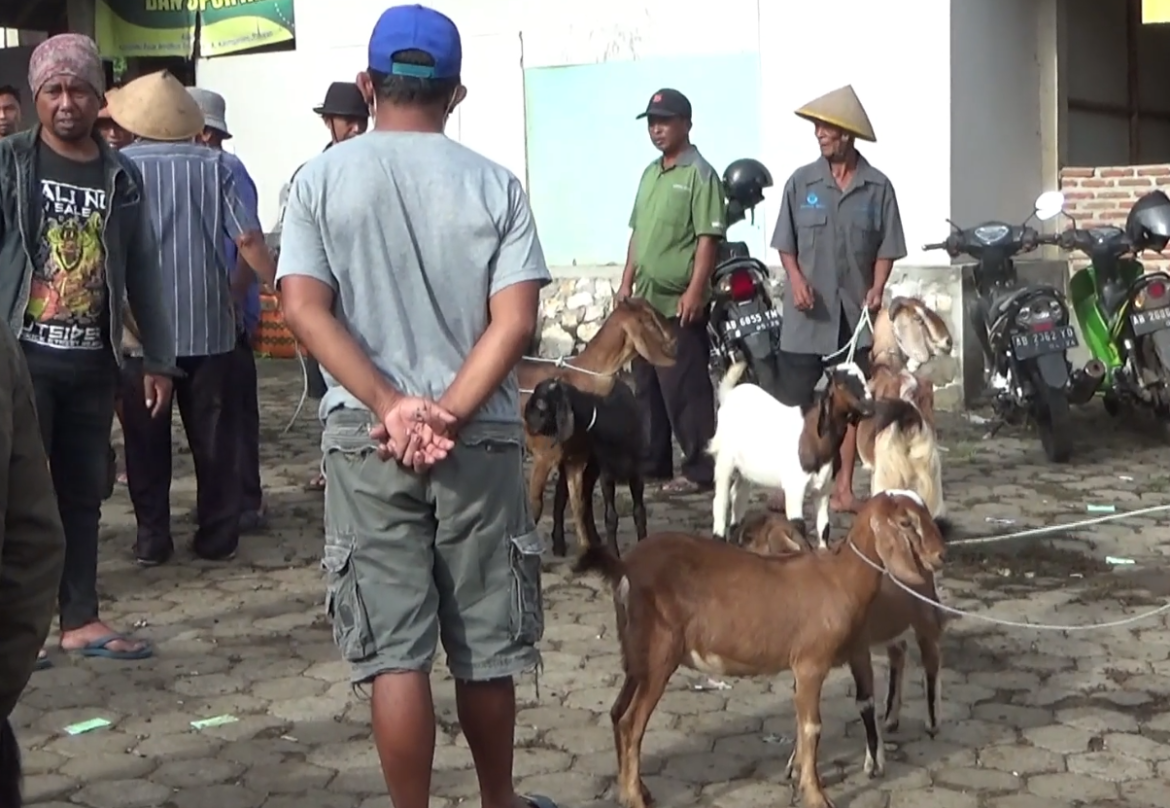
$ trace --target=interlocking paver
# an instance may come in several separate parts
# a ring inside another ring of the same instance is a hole
[[[100,584],[106,616],[156,642],[157,658],[136,664],[80,659],[52,652],[55,668],[36,674],[14,717],[25,752],[28,801],[43,808],[205,808],[382,808],[388,804],[368,726],[368,704],[348,684],[323,615],[319,571],[321,499],[299,488],[317,462],[317,425],[309,414],[281,436],[300,392],[295,363],[262,363],[264,477],[274,509],[270,530],[245,539],[234,565],[213,565],[182,554],[167,567],[140,571],[129,556],[134,520],[123,489],[105,507]],[[920,667],[911,659],[900,730],[886,738],[888,764],[884,778],[869,781],[861,771],[863,736],[848,675],[838,670],[825,685],[821,770],[840,808],[1052,808],[1098,803],[1117,808],[1170,807],[1170,623],[1164,616],[1132,627],[1076,634],[996,627],[970,618],[953,621],[944,638],[942,725],[938,739],[926,737]],[[1122,509],[1170,502],[1170,472],[1163,471],[1164,443],[1138,418],[1116,423],[1096,407],[1077,414],[1078,451],[1067,468],[1044,464],[1034,435],[1008,428],[988,442],[967,419],[945,414],[940,420],[948,501],[959,535],[970,536],[1083,519],[1089,504],[1112,504]],[[547,627],[539,694],[531,677],[519,684],[516,773],[521,788],[554,796],[567,806],[612,806],[615,758],[608,712],[621,677],[610,595],[601,581],[573,577],[565,560],[549,558],[546,565]],[[956,607],[1012,620],[1064,624],[1110,620],[1151,608],[1170,595],[1164,571],[1170,552],[1170,514],[1155,514],[1074,534],[954,551],[941,581],[945,599]],[[794,726],[790,680],[729,680],[729,689],[703,689],[707,677],[681,670],[671,682],[646,735],[644,772],[660,805],[749,807],[785,804],[791,790],[782,777]],[[440,725],[432,808],[478,803],[471,757],[456,720],[449,675],[440,663],[434,672]],[[649,500],[651,528],[706,529],[711,516],[707,497]],[[194,503],[189,453],[178,454],[174,528],[180,547],[194,529],[184,514]],[[63,727],[98,716],[111,727],[69,738]],[[236,721],[196,731],[190,722],[225,715]],[[884,694],[885,654],[874,653],[880,694]],[[1132,558],[1134,565],[1110,570],[1105,556]],[[630,532],[628,505],[620,502],[623,534]]]

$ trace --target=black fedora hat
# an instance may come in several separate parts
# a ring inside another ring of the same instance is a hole
[[[316,114],[326,116],[335,116],[359,118],[367,118],[369,114],[368,106],[361,92],[354,82],[333,82],[328,88],[323,102],[312,110]]]

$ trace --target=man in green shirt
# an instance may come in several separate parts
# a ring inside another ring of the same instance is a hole
[[[719,245],[726,232],[726,206],[721,179],[688,138],[693,121],[690,101],[675,89],[662,89],[653,95],[645,112],[637,117],[646,119],[651,142],[663,154],[646,168],[640,181],[630,221],[632,231],[618,299],[638,294],[670,320],[677,336],[677,362],[672,367],[655,367],[639,357],[634,359],[634,372],[647,449],[642,468],[648,479],[668,480],[663,491],[681,493],[710,489],[713,481],[713,461],[705,449],[714,433],[715,398],[708,369],[707,303]],[[672,432],[684,453],[680,476],[674,478]]]

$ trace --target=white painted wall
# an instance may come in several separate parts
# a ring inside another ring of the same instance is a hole
[[[762,159],[776,177],[777,189],[762,210],[769,224],[778,214],[778,190],[792,170],[817,156],[811,126],[793,115],[794,108],[841,84],[852,83],[871,117],[879,142],[865,145],[865,155],[892,179],[897,189],[911,254],[906,263],[937,263],[937,257],[918,254],[918,245],[945,236],[945,218],[956,212],[976,218],[1018,215],[1039,192],[1037,86],[1034,26],[1019,9],[1029,1],[835,0],[830,16],[816,0],[725,0],[698,25],[668,0],[594,0],[579,4],[533,0],[431,0],[459,24],[464,36],[468,100],[453,117],[449,133],[525,177],[523,66],[547,66],[736,50],[757,37],[761,59]],[[235,149],[245,160],[260,186],[262,222],[268,227],[276,221],[278,192],[296,166],[322,149],[327,135],[311,111],[332,80],[351,80],[364,66],[367,33],[388,0],[334,0],[299,4],[297,52],[206,59],[198,66],[198,83],[225,94]],[[953,93],[978,98],[991,117],[973,119],[969,110],[952,107]],[[951,69],[953,55],[962,75]]]

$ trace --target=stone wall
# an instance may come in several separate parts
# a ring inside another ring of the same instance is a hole
[[[620,279],[616,273],[611,276],[558,278],[542,291],[542,318],[538,342],[533,348],[534,354],[547,358],[574,355],[595,335],[611,310],[613,293]],[[959,269],[947,266],[930,268],[920,267],[895,268],[886,291],[887,300],[898,295],[919,296],[946,321],[955,340],[955,355],[934,361],[928,373],[936,386],[936,404],[941,410],[961,406],[963,400],[960,361],[964,339],[959,301],[962,297]],[[773,298],[779,302],[782,294],[782,272],[773,269]]]
[[[1170,164],[1120,167],[1068,167],[1061,170],[1061,189],[1066,198],[1066,211],[1076,219],[1078,226],[1086,228],[1109,225],[1123,227],[1130,208],[1135,200],[1146,193],[1159,188],[1170,193]],[[1159,258],[1150,252],[1142,256],[1145,266],[1170,269],[1170,259]],[[1089,263],[1088,259],[1078,253],[1069,260],[1074,269]]]

